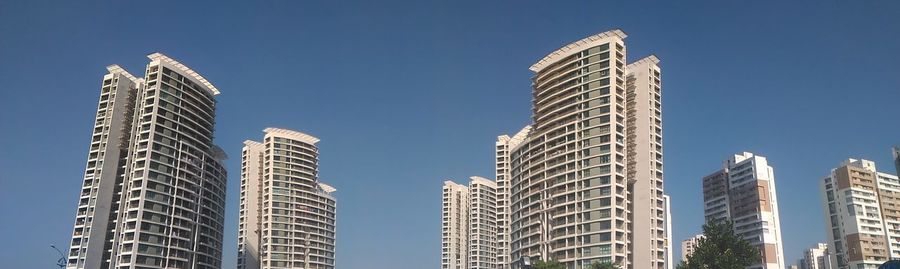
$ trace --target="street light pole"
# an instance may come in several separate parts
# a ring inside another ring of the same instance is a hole
[[[66,261],[66,257],[61,250],[56,247],[55,245],[51,245],[51,247],[59,253],[60,257],[57,261],[57,266],[61,269],[65,268],[67,262]]]

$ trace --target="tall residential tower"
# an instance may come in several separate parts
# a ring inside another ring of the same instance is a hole
[[[217,88],[190,68],[160,53],[148,55],[150,61],[141,80],[116,65],[110,66],[103,80],[70,247],[67,268],[166,268],[219,269],[221,265],[226,179],[226,173],[222,164],[225,154],[213,141]]]
[[[497,203],[497,183],[481,177],[472,176],[468,186],[461,185],[447,180],[443,186],[442,211],[442,269],[498,269],[498,233],[497,224],[498,220]]]
[[[841,269],[855,268],[876,268],[887,260],[900,259],[900,205],[896,201],[900,200],[900,181],[897,176],[877,171],[874,162],[866,160],[847,159],[820,182],[828,237],[828,246],[832,267]]]
[[[661,86],[659,60],[653,55],[626,65],[625,33],[620,30],[611,30],[576,41],[549,54],[532,66],[533,125],[520,143],[508,146],[508,159],[503,159],[509,172],[503,175],[509,186],[510,263],[512,268],[521,268],[524,259],[551,259],[559,261],[571,268],[582,269],[595,262],[612,262],[629,269],[666,269],[672,266],[669,238],[668,199],[663,192]]]
[[[468,255],[469,249],[468,245],[469,231],[469,192],[466,186],[449,181],[445,181],[442,190],[442,232],[441,265],[441,269],[468,269]]]
[[[318,138],[297,131],[275,128],[267,128],[262,142],[245,141],[242,153],[241,187],[238,240],[238,269],[253,269],[298,268],[333,269],[335,265],[336,217],[336,200],[333,195],[336,189],[318,181]]]
[[[497,239],[498,237],[497,248],[498,255],[497,262],[497,269],[509,269],[511,261],[510,258],[510,198],[510,149],[518,146],[528,135],[531,130],[531,126],[526,126],[512,137],[505,135],[498,136],[496,143],[496,152],[495,156],[497,192]]]
[[[775,180],[773,168],[769,166],[766,158],[747,152],[742,152],[725,161],[722,169],[704,177],[702,181],[705,210],[705,217],[707,221],[732,221],[735,234],[741,236],[759,249],[761,260],[746,268],[751,269],[778,269],[785,268],[778,205],[775,187]]]

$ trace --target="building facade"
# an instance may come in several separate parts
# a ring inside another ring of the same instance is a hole
[[[675,269],[676,263],[673,258],[674,254],[672,235],[673,228],[672,227],[673,223],[671,207],[671,197],[668,195],[664,195],[665,205],[665,225],[666,229],[665,242],[665,254],[666,252],[665,268],[670,269]]]
[[[511,268],[520,268],[524,259],[552,259],[578,269],[599,262],[613,262],[624,268],[658,269],[671,267],[667,204],[663,191],[661,88],[659,61],[655,56],[646,57],[626,66],[625,32],[612,30],[585,38],[554,51],[532,66],[533,123],[524,140],[509,148],[508,160],[510,259]]]
[[[878,172],[874,162],[866,160],[847,159],[820,182],[824,207],[825,221],[828,233],[828,246],[831,263],[835,269],[876,268],[887,260],[900,259],[900,180],[894,175]]]
[[[481,177],[473,176],[470,181],[468,189],[469,193],[469,219],[468,268],[473,269],[493,269],[497,268],[497,259],[498,255],[497,248],[497,186],[495,182]]]
[[[699,247],[700,241],[705,236],[702,234],[698,234],[681,242],[681,261],[687,262],[688,256],[689,258],[698,247]]]
[[[705,217],[707,221],[732,221],[735,234],[743,237],[753,246],[758,247],[762,260],[746,268],[751,269],[776,269],[785,268],[786,263],[783,253],[783,248],[780,227],[780,221],[773,168],[769,166],[766,158],[747,152],[742,152],[725,161],[722,169],[702,178],[705,210]]]
[[[499,268],[498,235],[497,184],[493,181],[480,177],[472,176],[468,186],[455,183],[451,181],[445,181],[443,188],[442,211],[442,250],[441,269],[494,269]]]
[[[442,194],[442,251],[441,269],[468,269],[468,255],[469,251],[468,247],[469,215],[469,195],[468,188],[464,185],[458,184],[451,181],[445,181]]]
[[[510,149],[516,147],[526,139],[531,130],[531,126],[527,126],[512,136],[504,135],[498,136],[496,143],[496,152],[495,156],[497,192],[497,251],[498,255],[497,260],[497,269],[509,269],[511,261],[510,256],[510,209],[509,205],[510,201]]]
[[[150,61],[141,80],[116,65],[108,67],[108,73],[104,76],[68,257],[68,268],[221,268],[226,180],[226,171],[222,164],[226,154],[213,141],[217,88],[190,68],[160,53],[148,54]]]
[[[828,253],[828,244],[824,243],[819,243],[813,248],[804,250],[803,257],[800,261],[799,264],[800,269],[832,269],[831,266]]]
[[[238,268],[245,269],[261,268],[266,269],[288,268],[331,269],[335,267],[336,217],[336,200],[333,194],[336,189],[318,180],[318,138],[297,131],[275,128],[265,128],[263,142],[245,141],[242,151],[242,165],[238,241]]]

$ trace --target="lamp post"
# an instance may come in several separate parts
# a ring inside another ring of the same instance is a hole
[[[67,262],[66,261],[66,257],[61,250],[56,247],[55,245],[51,245],[51,249],[52,248],[58,252],[60,257],[57,261],[57,266],[61,269],[65,268]]]

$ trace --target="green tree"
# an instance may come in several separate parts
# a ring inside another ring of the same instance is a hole
[[[700,239],[698,246],[691,255],[687,258],[687,262],[683,261],[676,267],[679,269],[742,269],[760,260],[759,250],[751,245],[744,239],[734,234],[733,229],[733,223],[729,221],[711,221],[703,226],[704,238]]]
[[[594,263],[590,265],[589,269],[622,269],[619,266],[611,262],[604,262],[602,263]]]
[[[566,269],[565,265],[557,261],[551,260],[545,262],[545,261],[540,260],[534,263],[533,268],[536,269]]]

